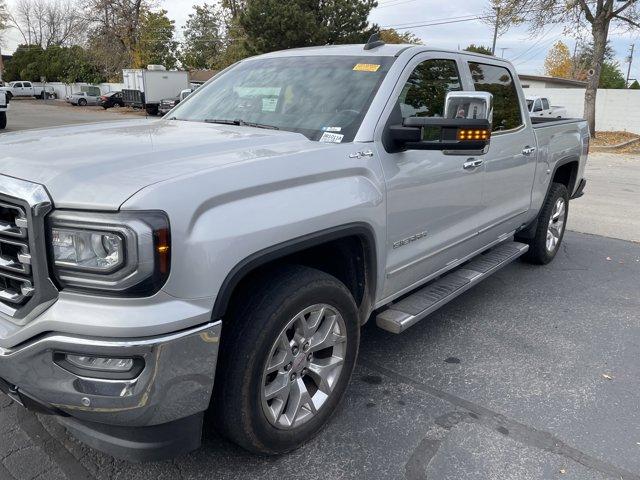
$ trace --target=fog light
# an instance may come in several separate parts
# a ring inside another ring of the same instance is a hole
[[[89,370],[107,372],[116,372],[121,373],[130,371],[134,365],[134,360],[131,358],[117,358],[99,357],[83,355],[67,354],[65,359],[72,365]]]

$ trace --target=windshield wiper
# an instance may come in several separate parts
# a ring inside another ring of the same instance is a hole
[[[279,128],[275,126],[263,124],[252,122],[247,122],[243,120],[239,119],[235,120],[221,119],[206,119],[204,120],[206,123],[221,124],[228,125],[245,126],[266,129],[275,130],[279,130]]]

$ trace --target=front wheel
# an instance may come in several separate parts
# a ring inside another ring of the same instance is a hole
[[[82,98],[78,100],[78,106],[86,106],[87,104],[87,100]]]
[[[281,454],[297,448],[318,433],[336,409],[347,387],[357,356],[360,334],[357,307],[348,289],[334,277],[307,267],[293,266],[282,269],[250,288],[227,322],[222,335],[223,341],[213,406],[217,424],[225,435],[245,449],[261,454]]]
[[[534,236],[530,239],[522,240],[529,244],[530,248],[524,258],[531,263],[542,265],[550,263],[555,257],[559,249],[565,233],[569,208],[569,192],[565,185],[558,183],[553,183],[550,189],[539,215]]]

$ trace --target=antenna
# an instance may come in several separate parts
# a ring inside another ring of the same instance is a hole
[[[364,47],[364,50],[369,50],[385,45],[385,42],[380,39],[380,34],[379,32],[371,35],[367,43]]]

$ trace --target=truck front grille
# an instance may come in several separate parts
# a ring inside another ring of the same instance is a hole
[[[0,317],[9,317],[12,321],[20,323],[28,321],[30,317],[39,313],[57,298],[57,290],[48,275],[45,239],[45,217],[51,209],[52,205],[46,190],[40,185],[13,178],[0,175]]]
[[[0,301],[12,307],[23,305],[34,293],[34,283],[31,268],[31,258],[29,240],[29,224],[26,212],[23,207],[9,203],[4,199],[0,204]]]

